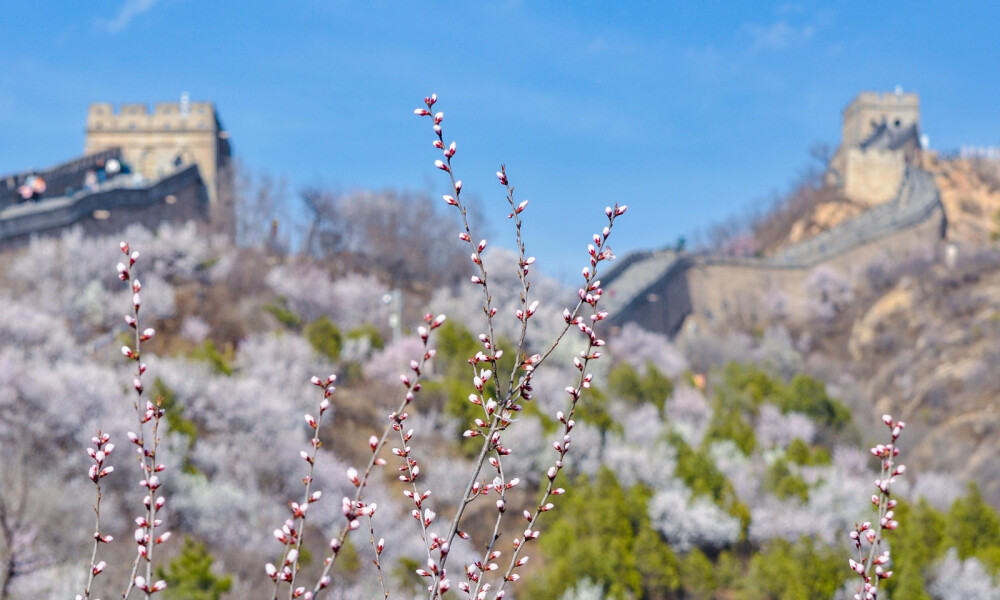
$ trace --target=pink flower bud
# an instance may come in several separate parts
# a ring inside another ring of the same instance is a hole
[[[418,116],[428,116],[431,114],[428,110],[420,108],[414,110],[414,114]]]

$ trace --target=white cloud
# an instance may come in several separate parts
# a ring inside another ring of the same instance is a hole
[[[794,26],[783,20],[780,20],[769,26],[763,26],[755,24],[748,24],[743,27],[751,35],[753,51],[768,50],[783,50],[804,42],[811,38],[815,30],[809,25],[798,27]]]
[[[118,33],[126,29],[134,19],[152,10],[160,0],[125,0],[117,15],[111,19],[101,19],[98,24],[104,29],[111,33]]]

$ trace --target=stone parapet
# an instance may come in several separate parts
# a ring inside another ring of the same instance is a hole
[[[80,191],[73,195],[49,199],[34,203],[23,203],[0,211],[0,248],[21,245],[33,236],[55,233],[70,225],[81,224],[86,230],[94,232],[108,232],[121,229],[133,222],[140,222],[152,228],[164,221],[206,220],[208,215],[208,200],[197,165],[192,165],[147,187],[111,187],[93,192]]]

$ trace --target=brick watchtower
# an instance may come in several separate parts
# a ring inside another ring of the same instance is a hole
[[[135,172],[152,182],[195,163],[208,190],[212,221],[224,225],[231,222],[232,209],[231,152],[228,133],[223,127],[212,102],[190,102],[185,92],[179,103],[157,103],[151,112],[145,103],[123,103],[117,111],[111,103],[92,103],[88,110],[84,154],[91,154],[114,147],[121,148],[123,161]]]
[[[842,141],[828,168],[827,182],[839,187],[844,197],[868,207],[888,202],[897,196],[908,165],[918,165],[923,142],[920,133],[919,97],[914,93],[905,93],[899,87],[893,92],[862,92],[843,110]]]

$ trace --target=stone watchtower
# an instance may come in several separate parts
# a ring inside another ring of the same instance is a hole
[[[228,133],[222,126],[212,102],[190,102],[185,93],[179,103],[157,103],[151,113],[145,103],[123,103],[117,111],[111,103],[97,103],[90,105],[88,112],[84,153],[88,155],[111,148],[121,148],[123,160],[133,171],[149,181],[154,181],[192,164],[196,164],[208,192],[212,220],[226,227],[231,220],[232,208],[232,175],[230,170],[231,152]]]
[[[843,110],[842,142],[830,165],[829,179],[841,188],[845,197],[864,205],[872,206],[886,202],[895,197],[905,175],[906,166],[917,162],[921,148],[919,102],[918,94],[904,93],[900,87],[893,92],[862,92]]]

